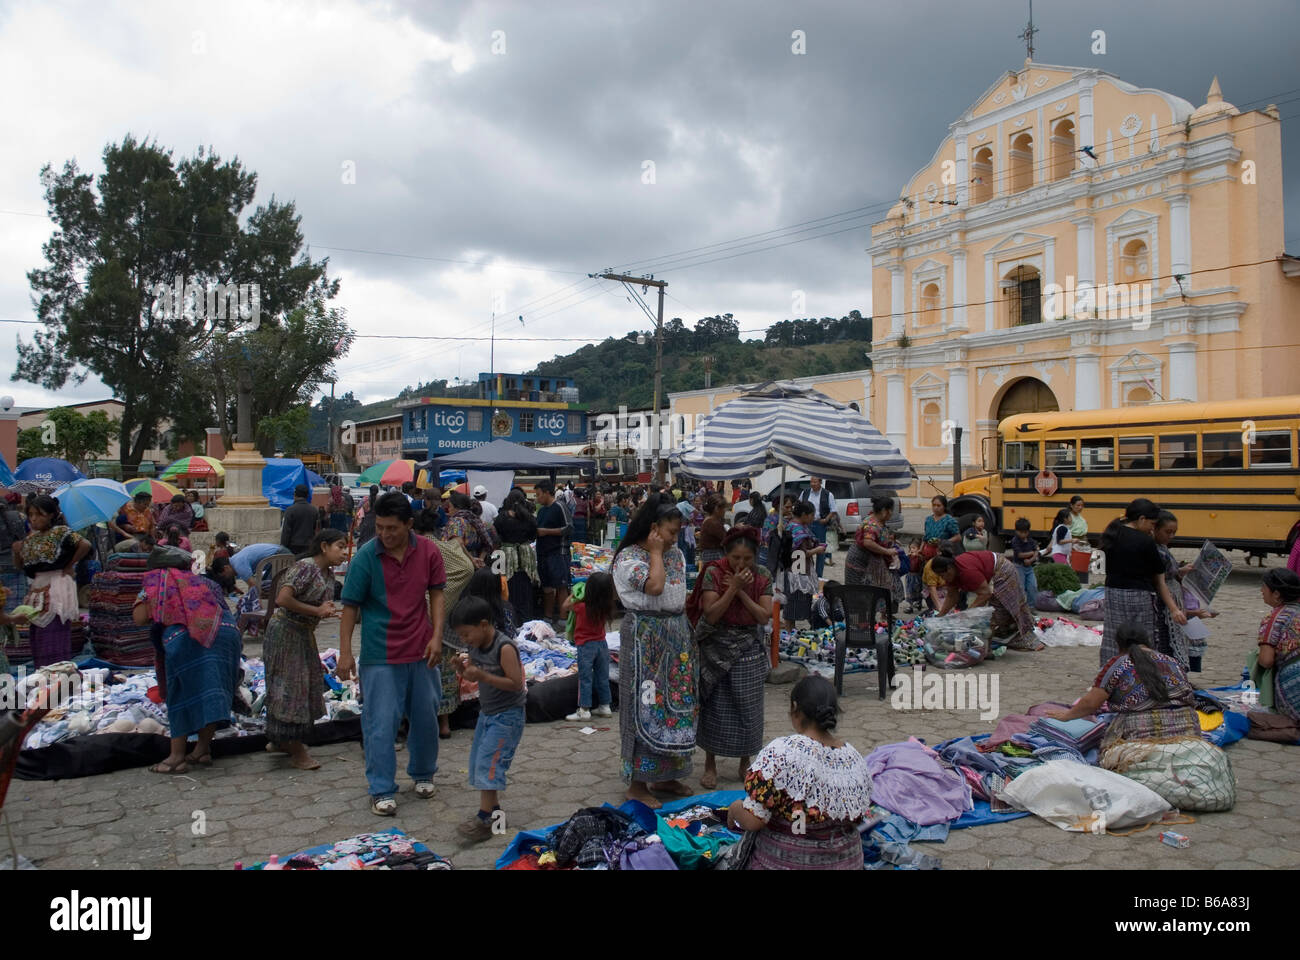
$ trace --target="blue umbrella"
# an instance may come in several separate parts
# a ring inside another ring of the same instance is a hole
[[[122,483],[107,479],[82,479],[69,484],[56,492],[54,496],[58,500],[68,527],[74,530],[79,530],[114,519],[122,506],[131,500],[131,495]]]
[[[62,459],[40,457],[23,460],[14,472],[14,476],[17,481],[35,485],[46,488],[51,488],[78,480],[84,480],[85,476],[71,464]]]
[[[14,476],[10,468],[2,454],[0,454],[0,486],[11,487],[18,482]]]

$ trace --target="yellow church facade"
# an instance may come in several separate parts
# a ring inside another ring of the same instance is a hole
[[[874,326],[872,420],[924,475],[951,469],[951,426],[963,427],[962,461],[979,464],[982,444],[1006,415],[1037,410],[1085,410],[1181,399],[1202,401],[1300,393],[1300,262],[1284,256],[1280,124],[1276,108],[1241,112],[1223,99],[1216,79],[1201,107],[1161,90],[1138,88],[1100,70],[1027,63],[1003,76],[957,119],[929,162],[905,186],[899,203],[870,232]]]

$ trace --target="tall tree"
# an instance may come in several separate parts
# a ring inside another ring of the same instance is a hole
[[[174,163],[171,151],[128,135],[121,143],[106,146],[99,181],[69,160],[58,175],[49,165],[42,170],[46,202],[57,229],[42,249],[48,265],[28,273],[38,317],[44,326],[29,343],[18,343],[19,361],[13,377],[58,391],[70,380],[79,384],[93,372],[126,404],[118,426],[122,465],[134,465],[155,441],[160,420],[187,415],[195,405],[193,367],[204,356],[214,361],[224,351],[213,345],[230,336],[248,317],[231,316],[224,299],[210,292],[219,284],[258,286],[261,326],[275,326],[303,304],[335,296],[339,283],[325,279],[327,260],[314,262],[300,253],[303,241],[294,207],[274,200],[252,211],[242,228],[239,219],[255,195],[257,178],[236,159],[227,162],[200,147],[195,156]],[[187,295],[184,304],[160,295],[159,284],[174,288],[177,282]],[[216,412],[224,411],[229,398],[216,397]]]

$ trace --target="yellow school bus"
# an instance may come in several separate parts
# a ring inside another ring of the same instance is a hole
[[[1207,538],[1226,549],[1241,549],[1259,555],[1289,551],[1300,528],[1300,468],[1297,461],[1296,431],[1300,423],[1300,395],[1213,403],[1173,402],[1105,410],[1018,414],[1001,421],[997,437],[986,440],[982,454],[985,473],[957,484],[949,510],[960,519],[983,514],[987,527],[1009,537],[1018,518],[1028,517],[1034,536],[1049,535],[1053,517],[1075,494],[1084,497],[1090,539],[1095,544],[1106,524],[1120,514],[1131,499],[1145,496],[1179,517],[1177,546],[1197,546]]]

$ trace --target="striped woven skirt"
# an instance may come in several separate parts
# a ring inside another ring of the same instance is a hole
[[[806,832],[801,835],[794,835],[787,824],[778,822],[774,816],[772,823],[756,835],[752,854],[746,866],[747,870],[862,870],[864,862],[861,836],[855,827],[849,824],[818,825],[808,824]]]
[[[1099,754],[1105,752],[1108,747],[1122,741],[1162,741],[1201,736],[1199,718],[1194,708],[1186,706],[1173,706],[1156,709],[1116,713],[1108,725],[1099,748]]]
[[[765,681],[770,669],[769,657],[762,645],[760,629],[756,626],[737,626],[721,625],[706,629],[703,618],[697,627],[701,666],[700,690],[701,706],[697,745],[710,753],[726,757],[754,757],[763,746],[764,704]]]
[[[1151,646],[1157,647],[1161,636],[1159,625],[1163,612],[1157,595],[1151,590],[1124,589],[1107,587],[1105,592],[1104,627],[1100,652],[1100,665],[1104,666],[1119,653],[1115,638],[1120,627],[1128,625],[1141,629],[1146,635]]]
[[[993,592],[992,604],[994,613],[991,623],[994,636],[1005,636],[1008,631],[1015,630],[1015,636],[1008,645],[1011,650],[1032,650],[1038,646],[1034,636],[1035,621],[1019,578],[1012,564],[1004,557],[996,555],[994,573],[989,582]]]

